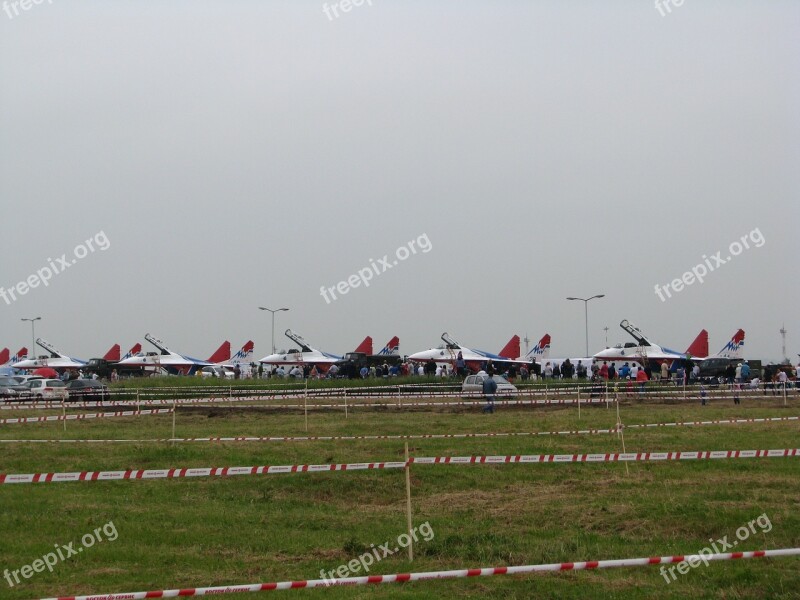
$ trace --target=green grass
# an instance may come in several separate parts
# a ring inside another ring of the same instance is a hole
[[[405,480],[402,470],[143,481],[15,485],[0,486],[0,569],[18,569],[60,545],[79,541],[81,536],[112,520],[119,534],[117,541],[101,543],[12,589],[0,578],[0,597],[10,599],[314,578],[351,560],[371,546],[395,541],[405,528]],[[371,574],[596,559],[694,553],[725,535],[734,538],[736,529],[766,512],[773,530],[753,536],[736,549],[800,547],[800,458],[628,464],[595,464],[479,466],[414,466],[411,470],[414,524],[429,522],[435,538],[416,544],[413,565],[400,552],[374,565]],[[655,567],[410,583],[353,588],[286,591],[291,597],[345,598],[382,597],[565,598],[636,597],[797,598],[800,588],[800,559],[787,558],[718,563],[698,567],[668,585]],[[302,412],[229,409],[180,409],[176,420],[178,437],[227,436],[357,435],[535,431],[614,427],[615,408],[583,407],[579,422],[576,407],[501,409],[494,415],[481,415],[476,409],[414,411],[357,409],[345,419],[341,411],[310,412],[308,433]],[[3,444],[1,470],[6,473],[118,469],[378,461],[403,459],[403,440],[260,443]],[[626,451],[711,450],[798,447],[799,422],[626,430]],[[410,440],[410,451],[414,456],[598,452],[620,452],[622,442],[614,435],[590,435]],[[171,415],[78,422],[58,423],[1,426],[0,438],[156,438],[171,436]],[[717,402],[707,407],[632,403],[621,406],[622,421],[629,424],[686,420],[799,415],[800,401],[767,398],[737,406]],[[52,412],[2,411],[27,416]]]

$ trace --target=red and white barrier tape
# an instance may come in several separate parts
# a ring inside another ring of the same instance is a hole
[[[718,425],[723,424],[758,423],[785,421],[796,421],[800,420],[799,416],[785,416],[781,417],[747,418],[745,419],[724,419],[700,421],[683,421],[666,423],[640,424],[623,425],[623,429],[648,428],[687,426]]]
[[[67,408],[88,408],[128,406],[168,406],[210,408],[227,408],[292,409],[296,410],[311,409],[344,409],[344,397],[341,402],[320,404],[309,398],[307,404],[278,404],[263,400],[264,404],[239,404],[244,401],[254,401],[259,399],[190,399],[173,401],[167,400],[151,400],[138,402],[126,400],[97,403],[68,403]],[[390,402],[347,402],[348,409],[377,407],[384,408],[432,407],[447,406],[460,406],[475,407],[485,405],[485,400],[433,401],[429,402],[405,401],[401,399]],[[555,399],[507,400],[495,399],[495,406],[575,405],[579,403],[577,399]],[[0,410],[44,410],[61,409],[61,403],[39,403],[35,404],[0,405]],[[615,402],[614,398],[580,399],[580,405],[610,403]],[[346,400],[351,401],[356,398],[348,396]]]
[[[45,600],[143,600],[153,598],[165,598],[213,595],[322,587],[395,583],[436,579],[447,579],[535,573],[647,566],[679,563],[683,562],[699,564],[717,561],[758,558],[774,558],[800,555],[800,548],[787,548],[783,549],[749,551],[728,553],[686,555],[570,562],[519,566],[479,568],[353,577],[334,579],[318,579],[179,589],[77,596],[62,596]]]
[[[552,431],[443,434],[377,435],[351,436],[286,436],[260,437],[246,436],[224,437],[172,438],[119,439],[0,439],[0,444],[5,443],[147,443],[236,442],[284,442],[329,441],[388,440],[441,439],[457,439],[503,437],[519,437],[606,434],[614,434],[618,432],[618,427],[608,429],[568,430]],[[800,421],[799,416],[786,416],[782,417],[773,417],[738,419],[725,419],[715,420],[623,425],[623,429],[652,428],[683,426],[692,426]]]
[[[72,420],[86,420],[115,417],[163,414],[173,413],[173,409],[149,409],[138,411],[123,411],[99,413],[68,414],[66,415],[53,415],[37,417],[14,418],[0,419],[0,424],[42,423],[41,422]]]
[[[285,442],[383,440],[443,439],[481,438],[498,437],[518,437],[591,434],[614,434],[618,432],[617,428],[603,429],[560,431],[479,433],[445,434],[374,435],[356,436],[308,436],[286,437],[249,437],[245,436],[233,437],[166,438],[148,439],[109,439],[105,440],[75,439],[0,439],[0,443],[97,443],[104,442],[108,443],[123,442],[177,443],[192,442]]]
[[[603,462],[645,462],[656,461],[793,457],[800,456],[800,449],[772,449],[766,450],[702,451],[676,452],[612,453],[544,455],[468,456],[413,457],[407,461],[396,461],[361,463],[319,464],[309,464],[278,466],[212,467],[156,469],[142,470],[64,472],[25,474],[0,474],[0,484],[48,483],[90,481],[191,478],[196,477],[280,474],[307,472],[326,472],[389,469],[402,469],[411,464],[428,465],[521,464]]]

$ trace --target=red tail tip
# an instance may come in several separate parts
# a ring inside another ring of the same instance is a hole
[[[119,344],[114,344],[107,352],[103,357],[104,360],[109,361],[119,361],[121,357],[120,353],[121,349]]]
[[[230,360],[231,356],[231,347],[229,341],[225,341],[212,355],[207,362],[215,363],[222,362]]]
[[[520,338],[518,335],[514,335],[509,341],[506,345],[498,354],[504,358],[515,359],[520,355]]]
[[[363,353],[369,355],[373,355],[373,340],[370,336],[366,336],[362,342],[356,347],[355,352]]]

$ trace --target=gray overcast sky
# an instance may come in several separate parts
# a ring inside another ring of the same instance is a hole
[[[373,0],[329,20],[320,1],[46,1],[12,17],[0,11],[0,195],[3,206],[0,284],[7,289],[102,230],[111,243],[9,304],[0,299],[0,348],[30,345],[30,328],[20,317],[43,316],[35,331],[69,354],[84,358],[100,355],[117,341],[126,349],[150,331],[178,351],[205,358],[226,338],[237,348],[248,338],[256,341],[256,359],[269,353],[271,319],[257,305],[291,308],[277,317],[276,345],[289,347],[281,332],[289,326],[318,348],[336,353],[350,350],[369,333],[378,348],[397,334],[404,354],[436,346],[443,330],[468,346],[497,352],[513,334],[553,335],[552,356],[584,354],[584,307],[564,297],[607,294],[589,305],[590,352],[601,350],[607,324],[609,344],[630,340],[617,324],[626,317],[663,345],[683,351],[702,328],[709,329],[713,353],[740,327],[746,329],[746,356],[779,360],[781,323],[787,325],[790,357],[800,351],[797,272],[800,175],[800,2],[688,0],[663,16],[650,0],[553,2]],[[432,246],[330,303],[319,293],[425,233]],[[764,240],[662,303],[653,289],[678,277],[757,228]]]

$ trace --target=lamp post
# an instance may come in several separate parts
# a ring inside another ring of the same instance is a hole
[[[600,294],[587,298],[567,297],[566,300],[576,300],[583,301],[585,305],[585,328],[586,350],[586,357],[588,358],[588,319],[588,302],[593,299],[599,298],[603,298],[605,294]]]
[[[288,308],[284,308],[272,309],[264,307],[257,307],[261,310],[269,311],[271,313],[272,317],[272,354],[275,354],[274,329],[275,317],[276,312],[286,311],[290,310]]]
[[[31,348],[29,352],[29,356],[25,358],[31,359],[31,353],[35,352],[34,347],[35,349],[35,335],[34,331],[35,325],[35,321],[41,320],[41,317],[37,317],[33,318],[22,318],[21,321],[27,321],[31,323],[32,333],[32,343]],[[36,354],[33,354],[34,359]]]

